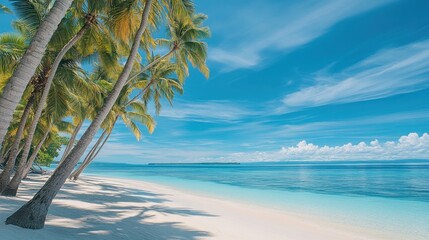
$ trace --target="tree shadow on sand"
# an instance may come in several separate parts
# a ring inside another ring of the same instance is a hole
[[[190,217],[194,216],[217,217],[208,213],[193,209],[169,207],[162,204],[170,201],[161,194],[125,187],[121,185],[111,185],[90,180],[91,186],[94,186],[94,190],[84,192],[80,191],[78,183],[67,182],[65,189],[61,190],[51,206],[46,224],[44,229],[34,231],[43,235],[45,240],[49,239],[49,233],[57,233],[51,235],[56,239],[60,233],[63,239],[161,239],[198,239],[211,236],[209,232],[189,228],[179,221],[160,221],[155,219],[155,215],[167,216],[171,216]],[[3,220],[22,205],[22,200],[10,199],[0,199],[0,208],[2,212],[0,216]],[[25,194],[34,194],[34,186],[27,189]],[[17,228],[13,226],[7,226],[3,228],[7,233],[8,228]]]

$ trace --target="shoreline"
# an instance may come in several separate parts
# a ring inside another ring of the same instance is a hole
[[[77,238],[88,239],[117,239],[125,237],[133,239],[170,239],[322,239],[402,239],[397,236],[383,232],[378,232],[358,227],[327,222],[314,216],[293,213],[278,209],[265,207],[247,202],[235,201],[201,195],[191,191],[185,191],[161,184],[137,180],[92,176],[83,176],[81,180],[74,182],[68,181],[55,199],[49,213],[45,228],[41,230],[29,230],[2,224],[0,228],[6,239],[24,239],[32,237],[47,239],[73,239]],[[25,180],[18,198],[0,197],[0,217],[3,221],[31,197],[48,176],[31,176],[30,180]]]

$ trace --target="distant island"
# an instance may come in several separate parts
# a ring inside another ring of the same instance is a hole
[[[193,163],[187,162],[189,163],[148,163],[148,165],[238,165],[241,163],[237,162],[199,162]]]

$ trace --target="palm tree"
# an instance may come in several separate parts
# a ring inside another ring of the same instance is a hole
[[[163,97],[172,105],[172,101],[176,92],[183,94],[183,88],[182,84],[179,80],[174,78],[174,75],[177,75],[178,69],[179,69],[176,63],[172,63],[165,59],[161,61],[157,61],[160,57],[156,56],[151,59],[152,62],[158,62],[158,64],[153,66],[148,72],[148,74],[144,73],[139,76],[142,79],[134,83],[134,88],[142,88],[139,92],[124,105],[127,106],[138,100],[141,97],[147,107],[150,100],[152,100],[155,106],[156,113],[159,114],[161,107],[160,99]]]
[[[77,136],[86,118],[87,119],[92,119],[95,115],[96,111],[102,106],[103,100],[108,94],[112,87],[111,83],[105,79],[110,78],[107,76],[112,74],[104,71],[105,68],[112,70],[112,66],[108,65],[104,65],[104,67],[96,66],[95,70],[88,76],[84,73],[84,83],[70,88],[73,89],[72,98],[73,99],[70,103],[70,111],[68,115],[72,117],[72,121],[75,127],[70,137],[69,141],[59,162],[60,165],[70,152],[75,144]],[[104,59],[108,59],[107,57],[103,57]]]
[[[20,147],[19,146],[24,135],[24,131],[26,126],[27,119],[29,118],[33,105],[35,104],[38,92],[41,89],[43,89],[43,79],[49,69],[49,68],[44,67],[42,71],[34,77],[30,84],[30,88],[32,88],[31,93],[28,99],[24,109],[22,115],[18,114],[19,122],[17,129],[14,135],[12,133],[10,138],[14,139],[11,145],[7,163],[3,171],[0,175],[0,193],[5,189],[9,182],[12,171],[15,165],[15,162],[19,152]]]
[[[49,94],[54,78],[59,66],[67,52],[81,39],[88,30],[97,23],[97,14],[103,10],[105,4],[100,4],[100,1],[78,1],[78,3],[86,4],[85,9],[89,12],[84,12],[75,10],[73,15],[78,15],[78,21],[84,18],[81,29],[62,47],[52,64],[46,67],[47,77],[44,78],[42,95],[37,106],[34,116],[29,128],[22,155],[21,162],[27,160],[31,147],[32,139]],[[17,4],[17,11],[22,14],[27,13],[32,13],[20,25],[20,29],[24,29],[28,32],[31,32],[31,24],[36,26],[40,23],[39,15],[42,15],[40,7],[31,2],[23,1]],[[49,45],[59,45],[60,47],[64,39],[60,34],[67,31],[66,36],[72,34],[68,29],[72,28],[70,24],[74,25],[78,24],[71,18],[66,18],[59,30],[59,32],[53,38],[58,41],[54,41]],[[3,190],[9,179],[10,171],[1,174],[0,190]],[[13,150],[17,150],[16,142],[21,141],[22,131],[16,135]],[[5,195],[15,195],[16,189],[9,190]],[[9,158],[16,158],[16,151],[13,151]],[[22,118],[21,122],[21,126],[24,126],[26,122],[26,118]],[[11,169],[15,160],[12,160],[8,166]],[[99,32],[99,27],[89,33]],[[32,104],[34,102],[28,102]]]
[[[13,71],[18,63],[24,52],[26,47],[25,40],[26,40],[22,35],[18,34],[5,33],[0,35],[0,94],[7,83],[13,72]]]
[[[45,109],[51,118],[58,119],[53,122],[58,122],[67,114],[68,104],[70,100],[69,95],[63,93],[69,91],[66,85],[71,83],[75,83],[79,82],[80,77],[79,75],[80,69],[76,63],[71,60],[63,60],[59,68],[59,74],[57,74],[56,79],[51,90],[46,98],[48,99],[48,108]],[[22,132],[17,132],[15,138],[9,160],[5,169],[9,170],[1,173],[1,182],[2,190],[1,194],[7,196],[16,196],[17,188],[22,177],[21,175],[25,168],[25,164],[27,161],[32,145],[35,132],[39,122],[39,118],[37,118],[38,110],[40,110],[39,106],[37,106],[30,125],[27,129],[27,133],[22,154],[14,178],[9,183],[11,171],[16,160],[17,154],[14,150],[16,150],[23,135]],[[27,125],[21,123],[27,119],[28,113],[25,112],[30,102],[34,102],[32,94],[28,102],[20,123],[19,128],[23,128]],[[44,80],[41,80],[42,84],[39,88],[43,89]],[[33,123],[37,120],[36,124]],[[35,87],[36,90],[39,87]],[[42,98],[39,95],[38,98]]]
[[[80,40],[91,26],[96,24],[97,20],[95,15],[99,10],[100,3],[93,6],[93,4],[88,4],[88,10],[91,10],[91,12],[85,14],[85,19],[84,23],[82,27],[68,42],[59,52],[52,64],[48,73],[48,76],[44,84],[43,92],[38,104],[32,121],[29,128],[26,139],[23,152],[21,158],[21,163],[27,160],[31,147],[31,145],[36,128],[47,100],[50,89],[59,66],[67,52]],[[10,196],[16,194],[16,189],[8,188],[7,192],[2,194]],[[19,170],[23,171],[22,168],[26,165],[22,165]],[[90,3],[95,2],[100,2],[98,1],[89,1]]]
[[[42,118],[39,122],[33,142],[34,145],[32,149],[32,153],[26,162],[26,166],[23,173],[24,179],[32,167],[34,162],[38,156],[41,149],[49,147],[52,141],[57,141],[60,132],[63,133],[69,133],[73,131],[73,125],[69,122],[62,120],[64,117],[57,114],[53,114],[54,109],[50,108],[47,108],[44,113]],[[54,94],[50,94],[49,99],[58,98]],[[12,180],[8,187],[12,184],[13,180]],[[19,182],[17,181],[17,182],[19,186]],[[51,96],[54,95],[54,97]]]
[[[1,72],[4,77],[2,82],[6,83],[12,73],[8,74],[11,71],[8,69],[14,69],[18,64],[26,46],[26,39],[30,39],[35,33],[34,29],[38,27],[42,20],[40,17],[46,15],[47,11],[44,7],[47,2],[39,2],[35,3],[28,1],[21,1],[14,4],[18,14],[27,18],[21,19],[13,23],[13,25],[20,34],[9,34],[3,35],[2,40],[1,58],[2,62]],[[50,70],[49,63],[49,58],[45,58],[45,60],[41,65],[38,72],[33,77],[27,90],[31,92],[30,96],[27,98],[24,93],[23,102],[27,101],[24,110],[21,116],[17,115],[20,120],[15,134],[10,134],[10,138],[14,139],[11,144],[10,151],[8,158],[8,163],[0,176],[0,191],[3,191],[10,179],[10,175],[15,163],[16,158],[18,154],[19,145],[23,136],[25,126],[32,107],[35,103],[37,94],[43,89],[44,82],[43,80]]]
[[[101,149],[107,141],[113,129],[107,129],[103,131],[101,135],[96,142],[80,165],[76,170],[72,172],[69,178],[75,180],[77,180],[79,176],[83,171],[91,162],[96,156]]]
[[[93,147],[87,155],[81,165],[70,175],[70,179],[77,180],[79,176],[98,154],[106,142],[109,137],[118,118],[120,116],[126,125],[132,132],[138,141],[141,137],[141,132],[134,120],[144,124],[148,129],[150,134],[154,129],[155,124],[151,116],[146,113],[146,107],[151,99],[154,103],[157,114],[159,114],[161,107],[160,98],[163,97],[171,104],[174,97],[175,92],[183,93],[183,88],[179,81],[173,77],[175,74],[178,66],[165,60],[160,62],[150,69],[149,74],[141,74],[140,78],[138,81],[128,84],[121,92],[121,94],[112,110],[110,115],[116,116],[111,126],[105,130]],[[142,90],[132,98],[130,100],[130,96],[136,88],[141,88]],[[155,60],[159,57],[152,57],[151,61]],[[143,102],[138,99],[143,98]]]
[[[1,96],[0,97],[0,143],[3,141],[13,116],[13,114],[23,94],[26,87],[32,78],[44,55],[48,43],[61,21],[65,15],[73,0],[57,0],[40,25],[27,50],[24,54],[9,81],[5,87]],[[20,0],[15,3],[19,4]]]
[[[25,50],[26,46],[25,42],[25,38],[19,34],[14,34],[6,33],[0,35],[0,94],[13,72],[18,62]],[[12,148],[11,146],[7,148],[8,143],[4,142],[3,144],[2,153],[0,157],[0,164],[3,164],[6,160],[6,158]],[[0,191],[2,188],[1,183],[0,185]]]
[[[17,158],[19,151],[19,145],[24,132],[24,129],[26,124],[25,123],[30,113],[32,105],[33,105],[34,101],[34,96],[35,95],[31,96],[27,104],[21,117],[21,120],[13,142],[11,146],[7,162],[5,167],[0,175],[0,192],[3,192],[10,180],[10,177],[13,169],[15,165],[15,159]]]
[[[129,56],[125,64],[124,68],[117,81],[114,87],[106,99],[103,106],[94,119],[79,141],[61,165],[55,171],[42,188],[38,191],[34,197],[6,220],[6,224],[11,224],[26,228],[38,229],[43,228],[49,206],[56,195],[70,174],[79,159],[83,154],[116,101],[131,72],[137,56],[142,36],[148,24],[148,18],[153,0],[146,0],[145,2],[140,25],[135,35]]]
[[[48,53],[35,76],[34,75],[27,89],[32,89],[31,94],[27,101],[26,106],[20,120],[17,132],[13,136],[14,140],[12,144],[9,156],[9,164],[4,168],[8,171],[3,171],[0,176],[0,191],[2,191],[9,181],[11,172],[18,154],[18,148],[23,136],[23,131],[26,124],[30,109],[36,102],[36,96],[43,90],[47,76],[51,70],[51,59],[49,56],[50,50]],[[42,23],[42,17],[48,14],[46,7],[45,6],[50,2],[46,1],[35,2],[29,1],[21,1],[17,2],[14,2],[16,12],[21,16],[26,17],[13,22],[14,27],[20,34],[19,42],[23,42],[25,47],[25,39],[31,39],[35,33],[35,29]],[[11,51],[3,51],[7,54],[2,54],[2,60],[5,60],[7,66],[13,67],[19,63],[19,59],[22,54],[17,56]],[[60,33],[57,32],[53,37],[55,43],[61,43],[62,36],[66,35],[64,31],[60,31]],[[22,43],[21,45],[15,44],[11,46],[8,44],[9,48],[14,47],[19,50],[13,50],[16,52],[23,51]],[[32,138],[30,135],[29,142],[31,143]],[[24,155],[27,150],[24,146]],[[27,99],[24,94],[23,101]],[[10,37],[6,38],[10,40]]]
[[[203,14],[196,14],[192,16],[191,20],[177,18],[173,16],[170,19],[169,29],[167,33],[169,37],[168,39],[160,39],[157,41],[159,45],[166,47],[170,50],[161,57],[157,58],[139,72],[128,79],[127,83],[133,80],[156,64],[165,59],[172,57],[176,60],[177,65],[181,67],[177,72],[178,74],[179,80],[183,81],[184,77],[188,74],[188,61],[202,73],[207,77],[209,76],[209,70],[206,65],[207,51],[207,44],[201,40],[210,36],[210,31],[208,27],[203,27],[201,26],[207,16]]]
[[[21,117],[24,115],[28,115],[24,113],[27,107],[27,112],[31,108],[26,106],[28,105],[24,102],[23,104],[18,105],[16,112],[15,111],[14,117],[8,132],[6,136],[8,140],[9,139],[15,140],[14,139],[14,135],[15,137],[19,129],[19,127],[21,123]],[[9,160],[9,156],[10,156],[14,141],[5,141],[3,144],[2,155],[0,160],[0,164],[4,164]],[[19,145],[23,145],[19,142],[17,148],[19,148]],[[1,174],[0,176],[0,180],[2,178]],[[29,115],[30,115],[31,111],[28,114]]]
[[[14,176],[7,186],[1,194],[5,196],[15,196],[22,179],[25,176],[32,165],[40,149],[43,145],[51,132],[66,131],[70,131],[70,125],[66,122],[60,120],[64,116],[59,116],[50,112],[45,112],[45,115],[38,125],[39,129],[39,138],[34,138],[35,142],[37,143],[35,148],[33,148],[33,154],[28,158],[21,158]]]
[[[124,107],[134,104],[138,98],[143,97],[145,105],[145,107],[150,99],[154,100],[156,110],[158,115],[161,107],[160,97],[163,96],[171,103],[175,91],[183,92],[180,82],[168,77],[175,71],[179,77],[183,82],[184,76],[188,74],[188,69],[187,60],[189,60],[193,66],[197,67],[207,78],[209,71],[206,65],[207,47],[205,43],[199,40],[210,36],[210,30],[206,27],[201,27],[202,22],[208,18],[202,14],[197,14],[192,16],[191,21],[182,21],[178,20],[180,16],[172,16],[169,31],[170,39],[161,39],[157,41],[162,45],[171,48],[165,55],[151,59],[149,64],[138,73],[127,80],[127,84],[136,78],[144,76],[145,71],[150,70],[151,76],[151,81],[141,81],[139,84],[142,89],[135,97],[125,103]],[[76,180],[80,174],[96,156],[110,135],[111,129],[106,137],[106,130],[91,150],[81,165],[70,177]],[[166,63],[165,60],[172,55],[176,61],[176,65]],[[96,150],[103,137],[106,139],[102,142],[100,149]],[[125,123],[126,118],[123,117]],[[173,9],[178,9],[180,6]],[[175,67],[180,65],[180,68]],[[175,5],[168,5],[173,7]]]
[[[12,180],[8,186],[9,187],[18,189],[19,185],[20,184],[22,179],[26,177],[30,170],[34,162],[38,155],[38,154],[42,147],[46,142],[52,130],[52,126],[50,125],[45,129],[43,134],[41,138],[38,142],[38,143],[34,149],[33,152],[26,163],[24,170],[18,181],[18,176],[17,174],[16,176],[17,178]]]
[[[129,97],[135,88],[136,87],[128,85],[123,88],[119,97],[105,121],[105,129],[102,134],[87,155],[79,167],[70,175],[70,179],[77,180],[79,176],[84,170],[96,157],[107,141],[119,117],[120,117],[125,124],[132,132],[136,139],[140,141],[142,133],[137,124],[138,123],[145,125],[149,133],[152,133],[155,127],[155,121],[147,112],[145,103],[140,101],[129,102]]]
[[[27,160],[31,147],[31,145],[35,131],[43,110],[44,109],[55,74],[60,64],[62,59],[65,54],[83,34],[86,30],[83,28],[74,38],[70,40],[68,44],[62,49],[55,59],[53,65],[52,65],[48,74],[48,77],[44,85],[44,89],[41,97],[38,104],[32,121],[29,128],[26,139],[23,152],[21,158],[21,162],[25,162]],[[8,196],[16,194],[16,189],[11,189],[9,188],[7,192],[3,194]],[[21,169],[26,165],[22,165],[19,169]]]
[[[48,57],[46,57],[42,65],[42,71],[34,77],[30,85],[32,89],[30,96],[27,101],[23,113],[20,117],[19,125],[17,131],[14,136],[14,140],[11,146],[11,150],[8,158],[8,162],[5,167],[4,171],[0,174],[0,191],[2,192],[9,183],[11,174],[18,154],[19,145],[23,137],[24,129],[32,106],[37,103],[37,99],[39,99],[40,92],[44,89],[44,85],[46,81],[46,75],[49,75],[50,67],[49,68],[50,62]],[[51,111],[51,115],[64,115],[65,111],[67,108],[66,100],[68,96],[60,92],[70,92],[61,85],[72,82],[74,83],[79,82],[79,77],[78,73],[80,70],[76,63],[69,60],[65,60],[61,62],[59,74],[57,76],[57,81],[55,87],[50,95],[57,94],[57,97],[52,100],[52,104],[47,104],[50,106],[56,106],[55,111]],[[27,158],[32,145],[31,145],[35,129],[39,120],[36,115],[37,113],[37,108],[30,126],[27,130],[27,135],[22,154],[21,155],[21,162],[27,161]],[[16,192],[14,191],[9,191],[4,195],[14,196]],[[18,169],[18,171],[22,171],[23,166],[21,165]]]
[[[82,137],[61,165],[55,171],[45,184],[34,197],[16,212],[9,217],[6,221],[7,224],[12,224],[27,228],[42,228],[45,220],[48,209],[53,199],[63,184],[77,162],[82,155],[99,128],[109,113],[127,80],[133,67],[134,61],[137,57],[138,48],[140,44],[140,40],[147,25],[149,12],[152,5],[153,0],[147,0],[143,11],[141,24],[134,39],[129,57],[119,78],[112,90],[106,99],[102,107]],[[184,55],[194,66],[200,67],[193,61],[202,59],[196,59],[192,56],[186,54]],[[205,63],[205,57],[202,62]],[[150,67],[154,65],[153,63]]]
[[[75,126],[73,131],[70,137],[68,144],[67,144],[61,159],[60,158],[59,164],[61,164],[67,155],[68,155],[72,148],[75,142],[77,136],[83,124],[86,117],[86,107],[83,106],[81,101],[78,101],[79,104],[75,104],[73,105],[78,107],[77,108],[73,108],[71,109],[71,113],[73,117],[72,122],[73,122]]]
[[[116,73],[121,68],[117,61],[120,55],[126,56],[129,51],[126,43],[130,40],[130,31],[138,28],[136,21],[138,11],[132,5],[138,5],[136,0],[124,2],[124,1],[111,0],[110,5],[110,9],[105,9],[106,3],[96,0],[76,0],[76,7],[72,8],[78,11],[81,9],[93,9],[91,12],[97,12],[94,9],[99,9],[97,14],[91,15],[99,18],[97,21],[97,28],[91,28],[89,34],[84,36],[78,45],[82,53],[88,55],[87,58],[91,61],[95,54],[98,58],[99,63],[96,67],[96,72],[101,75],[97,77],[119,77]],[[94,106],[94,100],[92,97],[89,102],[84,107],[81,101],[74,105],[81,111],[73,113],[76,127],[70,138],[69,142],[60,161],[60,165],[63,162],[72,149],[79,131],[84,121],[88,114],[87,109]],[[145,31],[143,39],[146,44],[143,45],[145,49],[149,48],[154,41],[151,37],[150,31]],[[157,14],[153,16],[149,17],[149,24],[154,26],[156,22]],[[120,41],[113,41],[109,38],[110,34],[107,29],[110,29],[112,34]],[[110,71],[99,71],[104,68]],[[114,18],[110,17],[114,14]],[[102,12],[108,12],[103,14]]]
[[[60,132],[63,133],[69,133],[72,131],[73,127],[71,123],[66,121],[60,120],[56,120],[52,119],[52,116],[46,116],[50,113],[45,113],[38,126],[34,140],[35,147],[33,145],[31,156],[28,158],[25,169],[23,173],[24,178],[25,178],[33,166],[34,163],[39,155],[40,151],[44,148],[48,148],[53,141],[57,141]]]
[[[51,52],[55,52],[59,45],[60,49],[68,35],[74,35],[69,24],[70,20],[66,19],[66,24],[63,22],[54,36],[49,48],[47,55],[41,65],[41,72],[36,75],[33,79],[31,86],[33,90],[27,101],[26,109],[30,109],[35,102],[36,96],[43,91],[46,80],[46,76],[51,72],[51,62],[52,56]],[[41,22],[40,16],[44,16],[44,2],[21,1],[16,8],[17,12],[23,15],[29,15],[24,19],[20,19],[13,24],[15,28],[19,31],[21,35],[31,39],[34,30]],[[16,44],[11,44],[10,40],[17,39],[7,36],[4,42],[5,47],[0,50],[2,61],[7,66],[13,67],[19,60],[19,54],[15,53],[20,45]],[[76,84],[77,80],[75,71],[68,71],[77,68],[73,61],[68,60],[66,61],[61,61],[60,70],[56,77],[60,82]],[[9,154],[10,163],[6,168],[12,170],[17,154],[17,149],[22,137],[22,130],[14,134],[14,141],[11,148],[11,154]],[[9,180],[10,171],[4,171],[1,176],[0,189],[3,189]],[[64,101],[52,101],[53,104],[48,104],[49,107],[56,107],[58,110],[52,113],[58,115],[62,109],[68,109],[64,105],[58,108],[58,103],[64,103]],[[33,132],[31,135],[26,140],[27,144],[23,156],[23,160],[27,156],[31,146]],[[18,130],[24,128],[28,115],[27,111],[23,111],[26,113],[21,116]],[[54,90],[63,90],[60,84],[54,84]],[[50,97],[50,99],[63,99],[69,95],[59,94],[59,98],[55,98]],[[51,91],[49,97],[56,93],[61,91]],[[21,37],[18,42],[25,42],[24,37]],[[33,124],[38,122],[38,119],[33,119]],[[74,56],[77,54],[73,54],[69,56]],[[71,80],[65,81],[63,81],[69,79]]]

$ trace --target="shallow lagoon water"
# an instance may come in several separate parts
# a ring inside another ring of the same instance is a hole
[[[373,230],[394,233],[408,239],[429,239],[429,161],[421,160],[410,160],[408,161],[388,161],[320,162],[255,163],[233,164],[186,164],[138,165],[95,162],[86,170],[85,174],[142,180],[167,185],[187,191],[197,192],[214,197],[239,200],[322,218],[335,223],[348,224],[358,227],[368,228]]]

